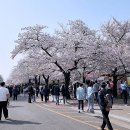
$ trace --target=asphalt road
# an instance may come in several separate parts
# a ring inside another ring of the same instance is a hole
[[[32,103],[27,103],[27,97],[20,96],[18,99],[18,101],[12,101],[10,102],[10,106],[8,107],[9,113],[9,120],[5,120],[2,116],[2,120],[0,123],[0,129],[7,130],[99,130],[103,118],[96,115],[89,114],[85,112],[78,113],[76,109],[69,105],[56,105],[56,104],[51,102],[47,103],[40,102]],[[128,130],[123,128],[122,128],[113,124],[114,130]]]

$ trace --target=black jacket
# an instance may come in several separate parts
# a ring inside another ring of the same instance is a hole
[[[54,88],[54,95],[59,96],[60,94],[60,89],[58,85],[57,84]]]
[[[63,85],[61,89],[62,95],[63,96],[67,96],[67,90],[65,86]]]
[[[101,89],[98,93],[98,98],[100,109],[102,110],[106,109],[107,104],[105,100],[105,96],[107,92],[106,89]]]

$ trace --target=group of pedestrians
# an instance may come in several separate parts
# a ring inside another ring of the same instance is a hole
[[[87,112],[94,113],[94,100],[96,101],[99,106],[103,116],[103,122],[101,126],[101,130],[105,130],[104,129],[107,124],[109,130],[113,130],[113,129],[108,116],[111,108],[112,108],[113,100],[113,83],[111,79],[108,80],[108,81],[100,83],[96,81],[95,82],[91,81],[87,81],[86,84],[78,83],[77,84],[78,88],[77,86],[76,93],[76,97],[78,101],[78,110],[79,114],[81,112],[80,110],[84,111],[84,99],[87,103]],[[127,105],[128,95],[128,86],[126,82],[125,81],[121,81],[120,86],[121,91],[122,89],[122,96],[124,104]]]
[[[79,114],[81,112],[80,109],[80,105],[83,113],[84,111],[84,100],[88,101],[87,102],[87,112],[95,113],[94,112],[94,98],[99,105],[103,116],[103,122],[101,126],[101,130],[105,130],[104,129],[107,123],[107,125],[109,130],[113,130],[112,126],[109,120],[108,114],[109,114],[110,109],[107,105],[107,103],[105,97],[106,94],[110,94],[112,100],[112,94],[109,89],[111,88],[107,88],[108,86],[108,82],[106,83],[104,82],[100,84],[99,84],[96,80],[94,84],[92,81],[87,81],[87,84],[86,85],[81,83],[78,83],[78,88],[77,86],[76,94],[78,102],[78,110]]]
[[[96,101],[99,106],[102,113],[103,119],[102,125],[101,126],[101,130],[104,130],[106,124],[109,130],[113,130],[112,126],[109,119],[109,114],[111,107],[108,107],[108,101],[106,101],[106,95],[110,95],[111,99],[111,103],[113,104],[113,83],[111,79],[108,81],[100,83],[97,81],[94,82],[89,80],[85,83],[87,84],[81,83],[77,83],[77,86],[79,87],[76,88],[75,95],[78,102],[78,110],[79,114],[82,110],[82,112],[86,111],[84,109],[85,107],[84,105],[84,101],[88,102],[87,103],[87,112],[92,113],[94,113],[94,102]],[[59,106],[59,98],[62,93],[63,101],[64,105],[66,102],[67,96],[67,92],[66,88],[64,84],[60,86],[58,85],[60,84],[53,84],[50,90],[47,85],[43,86],[42,86],[37,90],[38,93],[35,95],[39,96],[38,95],[39,92],[40,93],[41,99],[41,101],[45,100],[45,102],[48,102],[49,98],[50,93],[52,97],[52,102],[55,102],[57,106],[58,104]],[[126,83],[121,81],[120,87],[122,91],[122,93],[124,104],[127,104],[127,85]],[[32,96],[33,95],[34,95],[34,88],[31,86],[29,86],[28,89],[29,99],[29,103],[31,102]],[[35,90],[36,92],[36,88]]]
[[[77,86],[76,93],[76,97],[78,101],[78,111],[80,114],[80,104],[82,107],[82,111],[84,111],[84,100],[87,101],[87,112],[95,113],[94,112],[94,96],[96,100],[98,103],[98,98],[99,84],[98,85],[97,80],[94,84],[93,82],[89,80],[86,84],[78,83],[77,84],[78,88]]]
[[[98,104],[99,106],[103,116],[103,121],[101,126],[101,130],[104,130],[106,124],[109,130],[113,130],[112,126],[109,119],[109,115],[110,109],[112,107],[108,107],[108,102],[106,99],[106,95],[110,95],[111,96],[112,104],[113,102],[113,94],[112,96],[113,90],[113,84],[111,80],[104,82],[100,83],[97,81],[94,82],[89,80],[89,81],[86,82],[86,84],[81,83],[77,83],[76,94],[76,98],[78,102],[78,110],[79,114],[82,110],[83,113],[85,110],[84,111],[85,106],[84,105],[84,101],[88,102],[87,103],[87,108],[86,110],[87,112],[94,113],[94,99]],[[39,87],[34,89],[34,88],[31,83],[28,87],[28,102],[31,103],[32,97],[34,101],[35,99],[33,96],[34,95],[38,96],[39,92],[41,96],[41,100],[42,102],[44,98],[47,103],[49,99],[49,94],[53,95],[52,96],[52,102],[54,102],[55,100],[56,105],[59,105],[59,101],[60,93],[62,93],[63,101],[64,105],[66,102],[67,96],[67,92],[66,88],[64,84],[60,86],[58,85],[60,84],[53,84],[50,90],[47,85]],[[9,98],[9,88],[8,90],[5,86],[5,82],[2,82],[0,85],[0,121],[2,116],[2,111],[5,118],[6,120],[8,117],[8,115],[7,102]],[[124,104],[127,104],[127,90],[128,84],[127,86],[126,82],[121,81],[120,88],[122,89],[122,93]],[[17,100],[17,94],[18,94],[16,85],[12,89],[13,96],[13,100]]]
[[[65,105],[66,101],[66,89],[65,85],[58,86],[60,85],[55,83],[54,83],[51,88],[50,90],[46,84],[43,88],[43,85],[40,89],[41,101],[43,101],[43,96],[45,100],[46,103],[49,99],[49,94],[53,95],[52,96],[52,102],[56,102],[56,105],[59,105],[59,102],[60,98],[59,100],[60,94],[61,92],[63,97],[63,102]]]
[[[64,84],[60,85],[57,83],[53,83],[51,87],[51,88],[47,86],[49,85],[40,85],[40,86],[35,88],[33,85],[34,84],[30,84],[28,87],[28,91],[27,89],[28,95],[28,103],[32,103],[30,102],[35,101],[35,93],[38,98],[39,94],[40,94],[41,101],[45,101],[46,104],[49,100],[49,95],[53,96],[52,97],[52,102],[55,102],[57,106],[58,104],[59,106],[59,103],[61,99],[59,98],[61,94],[63,98],[63,103],[66,104],[67,98],[67,90]]]

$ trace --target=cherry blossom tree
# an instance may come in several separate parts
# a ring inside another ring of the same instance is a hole
[[[97,33],[93,30],[92,30],[86,26],[84,22],[80,20],[75,20],[77,21],[69,21],[68,26],[64,28],[64,26],[63,25],[59,26],[61,27],[61,30],[56,31],[56,36],[57,36],[59,41],[58,42],[59,50],[58,48],[57,52],[59,55],[57,61],[59,60],[62,65],[62,67],[60,64],[60,68],[63,73],[63,74],[65,78],[65,82],[67,87],[69,85],[70,77],[70,72],[75,71],[73,70],[81,69],[83,66],[82,62],[84,61],[89,63],[91,61],[91,57],[93,54],[93,53],[95,46],[96,42],[95,41],[96,37],[95,33]]]
[[[35,80],[37,75],[42,76],[47,86],[49,82],[49,79],[53,80],[56,79],[58,80],[61,76],[60,70],[56,67],[55,66],[54,64],[49,61],[50,57],[44,55],[42,51],[40,52],[36,50],[35,51],[31,51],[29,55],[28,54],[29,59],[28,57],[28,62],[30,65],[31,68],[32,66],[34,70],[35,68],[35,75],[36,73]]]
[[[103,63],[101,67],[105,66],[105,70],[106,70],[112,73],[114,85],[114,96],[117,96],[117,81],[119,77],[124,76],[124,74],[129,73],[129,71],[128,71],[130,68],[129,69],[130,59],[130,26],[130,22],[128,21],[121,22],[116,20],[114,17],[112,20],[103,25],[102,26],[101,30],[102,32],[104,41],[102,45],[102,50],[104,54],[103,56],[102,54],[102,63]]]
[[[77,21],[70,21],[68,25],[69,27],[65,29],[62,26],[61,30],[56,32],[56,36],[53,36],[53,37],[46,33],[45,34],[42,30],[46,27],[44,26],[39,26],[37,25],[33,27],[30,27],[24,28],[24,32],[18,36],[18,40],[16,40],[17,45],[18,44],[15,48],[12,53],[12,57],[14,58],[18,53],[25,53],[29,51],[38,49],[39,51],[41,50],[45,53],[43,54],[49,58],[50,58],[49,61],[57,66],[63,74],[65,79],[65,86],[68,88],[70,80],[70,72],[76,69],[80,66],[80,61],[84,59],[89,59],[90,61],[90,57],[93,53],[95,41],[95,31],[88,28],[85,24],[85,23],[79,20],[75,20]]]

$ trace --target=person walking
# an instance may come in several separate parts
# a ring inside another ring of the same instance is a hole
[[[66,102],[67,98],[67,91],[65,85],[63,84],[61,88],[61,92],[63,97],[63,103],[65,104],[67,101]]]
[[[36,97],[38,97],[39,93],[40,89],[39,91],[39,86],[37,86],[36,89]]]
[[[34,103],[35,101],[36,103],[36,96],[35,98],[36,90],[33,86],[32,98]]]
[[[7,104],[7,100],[9,97],[9,91],[5,86],[5,82],[2,82],[0,85],[0,121],[2,117],[2,111],[3,109],[3,113],[6,120],[8,117],[8,113]]]
[[[104,129],[107,124],[108,130],[113,130],[111,123],[108,116],[110,111],[110,108],[107,107],[107,103],[105,99],[105,97],[107,93],[106,88],[105,90],[106,86],[106,84],[104,81],[101,86],[101,88],[99,92],[98,93],[98,101],[100,108],[101,111],[103,116],[103,121],[101,126],[101,130],[106,130]]]
[[[125,82],[121,81],[120,87],[122,91],[122,95],[125,106],[126,105],[127,107],[127,103],[128,98],[127,94],[128,96],[127,89],[127,84]]]
[[[46,103],[48,100],[49,93],[49,89],[47,85],[46,84],[44,90],[43,88],[43,93],[45,100]]]
[[[94,113],[94,95],[93,86],[93,82],[91,80],[87,88],[87,99],[88,101],[87,112]]]
[[[113,89],[112,85],[113,85],[110,79],[108,79],[110,80],[106,82],[106,87],[107,93],[111,95],[112,102],[113,104],[113,90],[111,89]]]
[[[56,101],[56,105],[59,105],[59,100],[60,92],[60,88],[58,84],[56,84],[54,88],[54,93]]]
[[[32,85],[29,85],[28,90],[28,103],[31,103],[32,95],[33,97],[34,91]]]
[[[40,88],[40,91],[41,101],[43,101],[43,93],[44,95],[43,88],[44,90],[43,86]]]
[[[55,101],[54,90],[55,85],[53,83],[50,93],[51,91],[52,101],[53,103]]]
[[[93,90],[96,102],[98,103],[98,93],[100,84],[96,81],[98,80],[96,80],[93,86]]]
[[[14,86],[12,91],[13,95],[13,100],[17,100],[18,90],[16,86]]]
[[[84,110],[84,106],[85,92],[83,86],[83,84],[79,83],[78,87],[76,91],[76,95],[78,102],[78,111],[80,114],[80,106],[82,106],[82,113]]]

